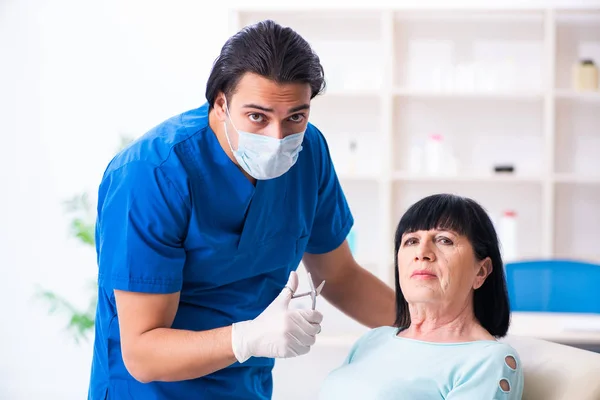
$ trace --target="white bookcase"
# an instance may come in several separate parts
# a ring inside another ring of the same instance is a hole
[[[483,205],[495,220],[507,209],[517,211],[519,259],[561,257],[600,262],[600,91],[580,93],[571,89],[571,68],[580,58],[592,58],[600,67],[600,10],[572,10],[564,9],[427,11],[382,9],[375,11],[246,9],[233,10],[231,17],[232,32],[262,19],[271,19],[295,29],[309,41],[323,62],[328,88],[325,94],[314,99],[310,119],[326,136],[340,178],[356,220],[357,247],[356,256],[360,263],[393,286],[393,233],[401,215],[415,201],[435,192],[450,192],[472,197]],[[432,153],[424,150],[420,156],[416,149],[432,134],[442,135],[455,158],[455,168],[445,161],[439,173],[417,172],[418,161],[428,162]],[[364,329],[341,314],[323,330],[336,338],[352,337]],[[515,173],[494,173],[495,164],[514,165]],[[351,339],[339,341],[324,339],[324,343],[351,343]],[[357,145],[354,154],[349,151],[351,140]]]

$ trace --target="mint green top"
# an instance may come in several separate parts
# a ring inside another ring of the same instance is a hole
[[[364,335],[355,343],[343,365],[332,371],[323,383],[318,398],[324,400],[338,399],[417,400],[443,399],[452,400],[514,400],[521,399],[524,379],[519,357],[515,350],[507,344],[492,340],[487,340],[459,343],[435,343],[397,337],[398,328],[382,327],[370,331]],[[513,357],[517,368],[513,369],[506,363],[507,357]]]

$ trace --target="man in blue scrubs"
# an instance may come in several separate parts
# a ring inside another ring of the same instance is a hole
[[[99,188],[97,231],[99,282],[95,343],[88,399],[271,399],[273,359],[305,355],[314,343],[323,317],[318,310],[301,310],[287,307],[298,284],[296,270],[301,259],[317,284],[326,279],[322,295],[335,306],[369,328],[395,323],[394,291],[356,263],[345,240],[354,221],[337,178],[324,137],[309,121],[310,101],[324,89],[323,68],[307,42],[295,32],[267,20],[242,30],[225,43],[210,75],[206,90],[207,104],[162,122],[115,157],[108,165]]]

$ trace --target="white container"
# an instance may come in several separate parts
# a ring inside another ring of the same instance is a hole
[[[475,87],[475,76],[474,72],[475,70],[473,64],[467,63],[460,63],[455,66],[454,74],[455,74],[454,80],[455,88],[456,93],[469,93],[474,91]]]
[[[417,145],[413,145],[410,150],[409,159],[409,172],[415,175],[420,174],[422,171],[423,151],[421,147]]]
[[[519,258],[518,249],[517,230],[518,226],[517,215],[514,210],[505,210],[500,219],[498,225],[498,232],[503,260],[505,263],[515,261]]]
[[[444,154],[445,156],[443,136],[439,134],[434,134],[429,136],[426,142],[425,147],[424,157],[425,161],[426,173],[430,175],[440,175],[444,164]]]
[[[350,137],[347,144],[347,156],[348,164],[347,173],[352,176],[354,176],[359,173],[359,168],[358,141],[356,138]]]
[[[451,176],[457,176],[458,174],[458,159],[451,153],[449,153],[446,161],[447,161],[446,175]]]

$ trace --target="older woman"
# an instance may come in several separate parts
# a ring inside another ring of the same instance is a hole
[[[383,327],[371,330],[356,342],[343,365],[331,373],[324,382],[320,394],[321,399],[458,399],[465,400],[521,399],[523,387],[523,374],[518,355],[514,349],[496,339],[506,335],[509,325],[509,304],[497,236],[492,223],[483,208],[473,200],[452,195],[442,194],[426,197],[410,207],[398,224],[395,237],[397,322],[395,327]]]

